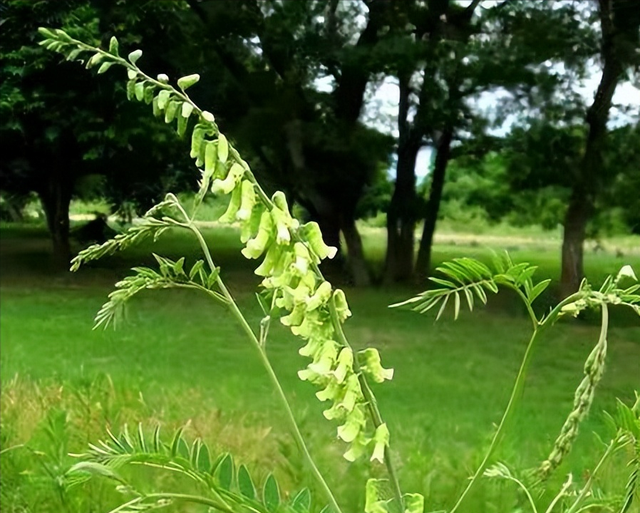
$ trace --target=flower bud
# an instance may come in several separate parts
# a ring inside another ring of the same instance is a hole
[[[257,235],[248,241],[246,247],[241,251],[244,256],[249,259],[254,259],[259,258],[266,248],[269,243],[272,239],[272,234],[273,222],[269,213],[265,211],[262,213]]]
[[[337,252],[337,248],[328,246],[324,243],[319,225],[314,222],[309,222],[302,226],[302,236],[308,243],[312,251],[320,261],[326,258],[333,258]]]
[[[222,179],[215,179],[212,184],[211,191],[215,194],[221,193],[228,194],[234,190],[244,175],[244,168],[240,164],[234,163],[231,167],[226,178]],[[220,151],[219,147],[218,151]]]
[[[347,417],[345,424],[338,427],[338,437],[344,441],[349,443],[354,441],[359,433],[363,430],[366,422],[366,418],[361,406],[353,410]]]
[[[343,456],[346,460],[352,462],[356,460],[361,457],[365,453],[367,448],[371,441],[371,439],[369,438],[361,431],[356,438],[351,444],[349,449]]]
[[[339,354],[337,362],[338,364],[336,368],[333,372],[333,375],[337,382],[338,383],[342,383],[345,379],[347,375],[352,373],[353,357],[353,351],[348,347],[344,347]]]
[[[236,215],[236,218],[240,221],[247,221],[250,217],[256,201],[256,197],[254,185],[248,180],[244,180],[242,183],[241,206]]]
[[[241,197],[241,191],[239,187],[236,187],[232,192],[230,201],[226,211],[218,220],[221,223],[230,223],[234,222],[237,213],[240,207]]]
[[[358,352],[361,369],[376,383],[381,383],[385,380],[392,380],[394,371],[392,369],[384,369],[381,364],[380,356],[378,350],[374,348],[368,348]]]
[[[336,289],[334,292],[333,297],[335,304],[336,311],[338,315],[340,322],[344,322],[350,315],[351,317],[351,312],[348,307],[348,306],[344,292],[340,289]]]
[[[381,423],[377,428],[375,432],[373,440],[375,445],[374,444],[374,448],[373,453],[371,457],[371,461],[377,460],[378,462],[383,463],[385,450],[389,445],[389,439],[390,435],[386,423]]]
[[[307,301],[307,311],[312,311],[318,308],[322,305],[327,303],[331,296],[331,285],[328,281],[323,281],[318,287],[313,296],[309,297]]]

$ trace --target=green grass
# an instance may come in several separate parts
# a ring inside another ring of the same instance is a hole
[[[91,331],[92,320],[114,283],[132,265],[151,262],[148,245],[94,264],[73,275],[52,273],[47,267],[48,243],[39,229],[2,228],[2,267],[0,328],[2,396],[2,448],[18,447],[2,455],[2,510],[57,511],[57,491],[44,471],[70,463],[64,453],[81,451],[88,442],[104,436],[106,425],[143,422],[148,428],[160,422],[168,430],[187,423],[189,436],[202,436],[219,451],[230,450],[262,474],[275,469],[287,489],[312,484],[285,426],[284,416],[251,348],[230,316],[202,296],[173,291],[144,293],[129,306],[127,324],[116,331]],[[390,427],[404,488],[425,493],[429,510],[449,508],[485,449],[505,404],[528,337],[529,320],[510,297],[499,296],[489,308],[434,325],[434,317],[387,309],[388,304],[411,296],[413,289],[347,290],[354,315],[345,328],[355,347],[377,346],[386,365],[397,369],[394,381],[375,388],[382,412]],[[525,394],[525,401],[498,457],[521,468],[532,467],[544,459],[571,405],[573,392],[582,377],[582,364],[598,336],[598,325],[589,320],[561,323],[546,335],[534,359]],[[298,380],[295,372],[307,363],[296,352],[301,343],[278,325],[269,343],[269,352],[319,464],[347,511],[361,510],[367,463],[348,464],[339,457],[344,446],[335,440],[335,427],[323,419],[313,386]],[[593,433],[604,434],[602,410],[613,408],[617,397],[628,402],[640,387],[640,324],[637,319],[617,312],[611,329],[608,367],[591,414],[583,426],[578,444],[557,475],[556,485],[572,470],[579,481],[596,461],[600,448]],[[251,274],[252,264],[236,256],[240,246],[233,228],[205,231],[230,287],[255,327],[261,315],[253,294],[258,280]],[[518,498],[511,490],[483,481],[462,511],[502,512],[511,510]],[[513,258],[538,263],[544,276],[558,276],[558,252],[549,248],[523,245],[512,249]],[[613,254],[588,254],[586,270],[596,282],[625,263],[638,264],[637,256],[622,261]],[[90,498],[76,490],[71,492],[73,511],[102,510],[114,500],[104,486],[93,485]],[[196,246],[186,235],[174,234],[162,239],[152,250],[166,256],[195,255]],[[467,255],[488,258],[487,247],[457,243],[436,246],[435,260]],[[609,467],[601,484],[622,491],[626,477],[618,460]],[[364,235],[369,255],[379,255],[380,234],[372,230]],[[55,457],[32,453],[28,448],[43,451]],[[384,474],[374,466],[373,474]]]

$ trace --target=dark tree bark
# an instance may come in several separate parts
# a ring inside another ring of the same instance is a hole
[[[47,224],[52,242],[53,256],[53,264],[56,270],[68,270],[71,257],[71,252],[69,236],[69,209],[72,192],[72,188],[63,177],[57,175],[54,171],[49,178],[46,188],[40,190],[39,195],[46,216]]]
[[[408,281],[412,277],[414,265],[415,238],[414,233],[416,222],[415,164],[420,145],[419,143],[411,143],[403,146],[398,152],[397,176],[393,194],[387,215],[387,246],[384,282],[389,283]]]
[[[561,287],[561,296],[566,297],[577,290],[584,275],[583,267],[584,243],[587,224],[591,216],[592,206],[587,194],[583,191],[574,190],[567,209],[564,222],[564,232],[562,248]]]
[[[402,282],[410,280],[413,274],[414,264],[414,234],[416,219],[416,187],[415,165],[418,152],[421,146],[422,134],[416,129],[411,127],[408,121],[410,86],[409,87],[410,73],[399,79],[399,86],[400,90],[398,124],[399,129],[398,156],[396,171],[396,182],[387,215],[387,247],[383,280],[386,283]]]
[[[447,168],[450,158],[451,143],[453,139],[454,132],[453,127],[449,124],[444,130],[438,140],[436,151],[436,156],[428,201],[425,208],[424,224],[417,257],[415,275],[419,283],[424,282],[430,270],[433,241],[440,206]]]
[[[603,160],[602,153],[607,134],[606,126],[613,96],[623,70],[623,65],[617,54],[617,37],[611,5],[611,0],[599,0],[599,12],[602,30],[602,48],[601,53],[604,66],[600,82],[593,102],[586,115],[588,134],[584,154],[573,187],[571,198],[565,215],[563,240],[560,291],[563,298],[578,290],[583,275],[583,249],[587,224],[593,214],[595,201],[603,176]]]

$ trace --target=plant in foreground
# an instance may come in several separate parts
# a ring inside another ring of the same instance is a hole
[[[131,51],[127,59],[120,57],[118,41],[112,37],[108,51],[75,40],[61,30],[40,29],[43,45],[104,74],[113,65],[126,67],[128,98],[151,104],[155,115],[174,125],[181,136],[191,135],[191,156],[201,170],[201,182],[190,215],[173,193],[146,213],[139,224],[102,245],[94,245],[80,252],[72,263],[72,269],[150,237],[156,239],[169,228],[189,230],[199,242],[204,257],[187,268],[184,258],[174,261],[156,255],[158,268],[135,267],[132,275],[119,282],[96,317],[96,327],[116,323],[125,303],[141,290],[159,288],[187,288],[201,291],[231,312],[256,350],[285,410],[294,437],[331,510],[341,513],[341,508],[311,457],[266,351],[271,322],[275,317],[306,343],[298,351],[311,360],[298,376],[318,386],[317,399],[329,404],[323,416],[338,423],[337,437],[349,445],[343,456],[350,461],[363,457],[387,466],[388,480],[369,479],[365,488],[365,513],[405,512],[421,513],[425,507],[422,494],[402,492],[390,452],[390,436],[369,383],[381,383],[393,377],[393,370],[384,368],[376,348],[353,351],[342,326],[351,313],[344,293],[325,280],[318,266],[323,259],[334,257],[336,249],[324,244],[317,223],[302,224],[291,215],[284,193],[267,196],[247,164],[218,128],[212,114],[197,107],[185,91],[199,81],[198,74],[179,78],[175,89],[166,75],[148,76],[136,64],[143,52]],[[269,476],[258,494],[246,467],[236,467],[229,455],[212,462],[207,446],[200,439],[189,445],[178,431],[168,443],[161,440],[158,429],[150,437],[139,428],[134,436],[127,430],[93,446],[67,474],[68,482],[77,482],[94,473],[117,481],[119,490],[131,497],[114,511],[137,511],[178,502],[198,503],[220,511],[309,511],[311,504],[307,490],[299,493],[290,501],[281,501],[277,483]],[[539,320],[531,305],[550,282],[533,283],[534,266],[513,263],[507,256],[497,259],[493,270],[474,259],[457,259],[439,268],[444,277],[433,279],[438,287],[402,304],[423,312],[440,304],[439,318],[452,299],[456,318],[464,300],[472,310],[475,297],[486,303],[488,292],[497,292],[500,286],[514,290],[526,304],[534,329],[507,408],[486,456],[451,512],[455,511],[482,475],[507,475],[506,466],[487,469],[520,396],[533,349],[541,334],[560,317],[598,306],[602,311],[602,331],[599,341],[585,366],[585,379],[576,392],[576,403],[548,459],[540,467],[537,475],[540,481],[556,468],[570,448],[580,423],[588,410],[604,366],[608,320],[607,304],[625,304],[640,313],[639,285],[620,288],[622,279],[636,279],[628,265],[596,291],[585,281],[580,289]],[[228,207],[218,222],[239,224],[244,257],[263,260],[254,272],[263,279],[258,299],[265,315],[254,330],[230,294],[194,218],[207,193],[229,196]],[[200,494],[138,491],[118,470],[127,463],[172,470],[197,482]],[[637,444],[638,434],[624,427],[622,438],[614,445]],[[637,470],[630,480],[632,489],[637,485]],[[637,421],[638,408],[630,410]],[[547,511],[552,511],[564,491]]]

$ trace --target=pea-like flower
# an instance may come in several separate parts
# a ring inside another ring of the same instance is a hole
[[[392,369],[384,369],[381,364],[381,359],[378,350],[374,348],[368,348],[358,352],[361,368],[375,383],[381,383],[385,380],[392,380],[394,371]]]

